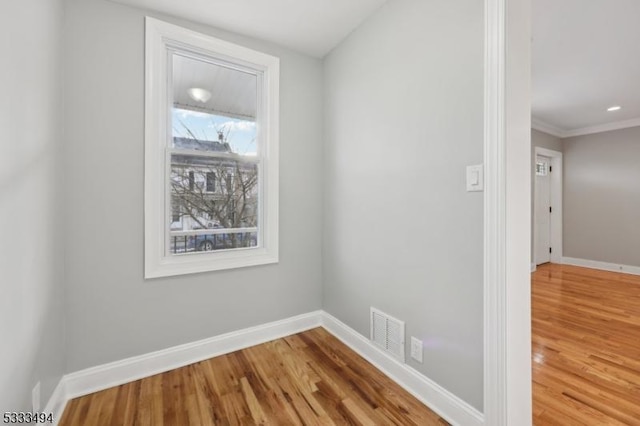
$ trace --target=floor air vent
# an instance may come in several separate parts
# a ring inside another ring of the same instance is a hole
[[[404,353],[405,331],[405,323],[386,314],[372,307],[370,317],[371,340],[379,347],[389,354],[403,362],[405,359]]]

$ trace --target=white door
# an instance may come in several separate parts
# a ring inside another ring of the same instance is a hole
[[[551,254],[551,216],[552,212],[551,199],[551,179],[550,177],[551,159],[548,157],[537,155],[536,160],[535,204],[536,243],[536,253],[535,260],[536,265],[549,262]]]

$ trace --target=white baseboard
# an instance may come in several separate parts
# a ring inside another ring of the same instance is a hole
[[[453,425],[468,426],[481,426],[484,421],[484,415],[459,398],[407,365],[400,362],[376,348],[369,340],[323,310],[309,313],[281,320],[154,352],[90,368],[65,375],[56,388],[46,406],[46,412],[54,412],[55,424],[59,421],[67,402],[71,399],[168,371],[221,355],[321,326],[375,366],[386,375]]]
[[[309,313],[261,325],[224,334],[214,337],[114,362],[68,374],[64,377],[66,394],[70,399],[168,371],[221,355],[273,340],[320,326],[320,311]]]
[[[484,416],[479,411],[411,367],[386,354],[376,347],[366,338],[333,316],[323,311],[322,316],[322,326],[328,331],[390,378],[439,415],[453,425],[468,426],[478,426],[484,424]]]
[[[640,275],[640,267],[636,266],[627,265],[605,262],[583,259],[567,257],[562,257],[562,263],[564,264],[583,267],[607,271],[631,274],[632,275]]]
[[[537,267],[535,263],[531,263],[530,265],[531,271],[532,273],[536,271],[537,269]]]
[[[48,401],[42,413],[52,413],[53,417],[53,421],[52,425],[57,426],[63,413],[65,407],[68,400],[66,395],[64,377],[59,381],[59,382]]]

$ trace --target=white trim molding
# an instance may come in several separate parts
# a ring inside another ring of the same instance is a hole
[[[493,426],[532,425],[531,338],[530,289],[531,231],[531,5],[529,0],[485,0],[485,129],[484,148],[485,154],[484,269],[484,410],[485,424]]]
[[[285,319],[150,353],[90,368],[65,375],[61,380],[46,406],[46,412],[54,413],[55,425],[59,420],[69,399],[86,395],[215,357],[321,326],[361,356],[371,363],[383,373],[453,425],[468,426],[479,426],[484,424],[484,416],[476,409],[414,369],[378,349],[372,342],[331,315],[323,311],[316,311]]]
[[[531,127],[536,130],[546,133],[559,138],[564,138],[566,131],[560,128],[545,122],[534,117],[532,117]]]
[[[322,311],[322,326],[329,332],[373,365],[391,379],[447,421],[453,425],[476,426],[485,424],[483,414],[421,373],[381,350],[368,339],[328,313]]]
[[[535,263],[531,263],[531,271],[532,273],[536,271],[537,269],[537,267]]]
[[[224,334],[211,338],[176,346],[166,349],[90,368],[69,374],[64,377],[66,394],[68,398],[73,398],[109,388],[202,361],[214,357],[236,351],[320,326],[320,312],[317,311],[277,321]]]
[[[565,131],[563,138],[592,134],[635,127],[640,126],[640,118],[633,119],[609,123],[604,124],[595,126],[586,127]]]
[[[506,105],[505,95],[506,83],[505,69],[506,51],[506,0],[485,0],[485,44],[484,81],[484,155],[485,177],[484,204],[484,396],[484,420],[487,425],[506,426],[507,418],[507,363],[506,318],[505,237],[506,193],[505,177],[506,169],[505,117]]]
[[[565,138],[585,135],[636,127],[640,126],[640,117],[632,119],[608,123],[604,124],[573,129],[569,130],[565,130],[536,118],[532,116],[532,123],[531,127],[536,130],[561,138]]]
[[[582,267],[601,270],[605,271],[616,272],[634,275],[640,275],[640,266],[635,266],[606,262],[591,260],[568,257],[562,257],[562,264]]]
[[[69,400],[66,393],[64,376],[59,382],[48,401],[42,413],[52,413],[53,417],[53,421],[52,425],[57,426],[62,416],[68,400]]]

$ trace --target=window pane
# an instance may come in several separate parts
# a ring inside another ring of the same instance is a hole
[[[237,233],[182,235],[173,234],[170,236],[169,251],[172,254],[180,254],[235,249],[245,247],[257,247],[257,232],[247,232],[245,233]]]
[[[177,251],[214,250],[257,246],[258,204],[258,164],[233,159],[205,157],[196,155],[171,154],[171,205],[173,214],[171,226],[171,252]],[[186,236],[195,237],[189,241]],[[213,230],[209,234],[204,230]],[[179,245],[186,244],[185,248]],[[175,236],[181,237],[176,240]]]
[[[206,192],[215,192],[216,185],[215,182],[215,172],[207,172],[206,175]]]
[[[174,54],[173,61],[171,165],[170,184],[171,221],[168,246],[168,251],[173,254],[255,247],[258,243],[258,166],[254,159],[258,152],[256,119],[257,113],[257,79],[256,75],[218,64],[185,56]]]
[[[536,165],[536,175],[541,176],[546,176],[548,173],[548,167],[547,163],[543,162],[537,162]]]
[[[256,75],[199,60],[173,54],[173,95],[172,128],[174,139],[179,138],[184,145],[191,141],[189,149],[200,150],[218,150],[234,152],[240,155],[256,156],[258,147],[256,139],[257,135],[256,123],[257,111],[257,79]],[[217,146],[211,147],[217,141]]]

